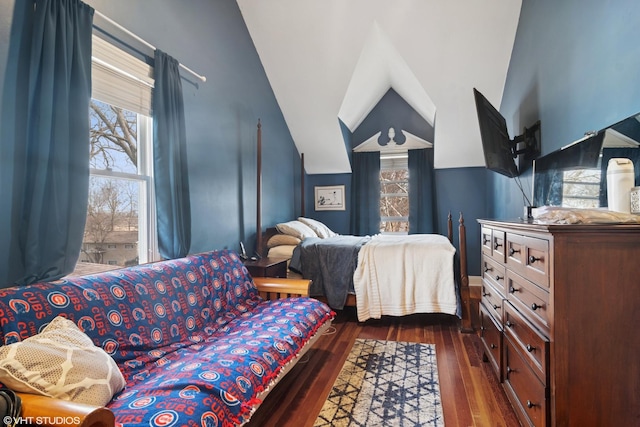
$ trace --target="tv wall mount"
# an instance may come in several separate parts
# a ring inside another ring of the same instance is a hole
[[[525,127],[522,134],[513,138],[511,142],[511,150],[514,159],[518,158],[518,168],[520,174],[534,163],[533,162],[541,153],[540,131],[541,125],[540,119],[530,127]]]

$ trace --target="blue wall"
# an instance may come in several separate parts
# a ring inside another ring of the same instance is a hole
[[[596,0],[566,0],[562,2],[551,0],[524,0],[500,110],[507,120],[513,135],[540,118],[542,133],[542,154],[546,154],[582,137],[585,131],[603,128],[640,111],[640,2],[633,0],[606,1]],[[493,174],[491,186],[493,203],[490,214],[497,217],[514,217],[522,214],[522,198],[513,181]],[[531,175],[530,171],[522,182],[530,195]]]

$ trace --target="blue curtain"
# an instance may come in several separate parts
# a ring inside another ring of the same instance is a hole
[[[153,98],[154,152],[154,173],[157,213],[157,230],[160,255],[165,259],[179,258],[187,255],[191,244],[191,221],[186,144],[186,137],[183,96],[178,61],[160,50],[156,50],[154,67],[155,85]]]
[[[414,234],[418,233],[427,234],[436,232],[436,202],[435,183],[433,161],[433,149],[408,150],[409,188],[409,233]]]
[[[8,235],[1,245],[8,253],[8,264],[0,276],[0,285],[18,284],[22,285],[45,280],[54,280],[72,272],[81,251],[88,198],[89,168],[89,104],[91,93],[91,61],[93,8],[77,0],[15,1],[9,57],[4,84],[1,125],[3,173],[0,182],[1,200],[7,205],[2,211],[8,218],[2,231]]]
[[[373,235],[380,232],[380,152],[353,152],[352,157],[353,164],[352,169],[351,200],[351,233],[354,235]]]

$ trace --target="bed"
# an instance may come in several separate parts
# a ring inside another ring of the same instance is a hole
[[[452,244],[452,218],[448,217],[448,237],[435,234],[356,236],[335,234],[321,223],[309,218],[302,217],[266,229],[262,236],[264,246],[261,252],[270,258],[286,258],[291,277],[300,277],[312,280],[308,295],[323,299],[334,309],[340,310],[347,306],[356,306],[359,322],[385,315],[401,316],[418,313],[441,313],[459,316],[463,330],[470,328],[468,277],[466,271],[466,234],[462,214],[459,220],[459,252]]]
[[[466,268],[466,233],[463,217],[460,213],[458,232],[458,251],[453,245],[453,228],[451,215],[448,216],[447,237],[436,234],[422,235],[399,235],[351,236],[339,235],[321,222],[305,216],[304,209],[304,191],[301,196],[301,216],[294,220],[281,223],[262,231],[261,216],[261,126],[258,122],[258,176],[256,252],[261,256],[272,258],[286,259],[292,277],[300,277],[312,280],[308,295],[323,299],[333,308],[338,310],[348,306],[357,306],[359,322],[387,315],[400,316],[418,313],[443,313],[458,316],[462,332],[471,332],[469,283]],[[301,175],[304,180],[304,154],[301,158]],[[304,181],[300,187],[304,190]]]

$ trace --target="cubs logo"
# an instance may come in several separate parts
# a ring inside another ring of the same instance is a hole
[[[137,307],[132,310],[132,314],[135,320],[138,321],[145,319],[146,315],[143,309]]]
[[[201,289],[202,293],[204,297],[209,297],[211,293],[210,292],[209,288],[206,286],[202,288]]]
[[[244,377],[240,376],[236,378],[236,383],[241,391],[242,393],[246,393],[251,387],[251,382],[247,379]]]
[[[221,311],[222,309],[222,301],[220,299],[216,298],[213,304],[216,311]]]
[[[295,326],[294,325],[291,329],[291,331],[295,336],[302,337],[303,335],[301,331]]]
[[[166,287],[164,283],[161,281],[159,280],[155,282],[155,286],[158,292],[162,294],[165,294],[166,292]]]
[[[118,326],[122,324],[122,319],[123,321],[121,314],[117,311],[113,310],[108,312],[107,317],[110,323],[114,326]]]
[[[64,294],[60,292],[52,292],[48,294],[47,298],[50,304],[54,306],[59,308],[63,308],[69,305],[69,298]]]
[[[188,293],[187,298],[187,300],[190,306],[195,306],[197,303],[197,298],[195,294],[193,293]]]
[[[30,310],[30,306],[26,301],[18,299],[12,299],[8,302],[10,307],[15,313],[20,314],[24,314],[29,312]]]
[[[188,271],[186,275],[187,280],[191,283],[196,283],[198,279],[196,274],[192,271]]]
[[[180,333],[179,328],[176,324],[172,324],[170,328],[171,337],[177,337],[179,334]]]
[[[135,346],[139,346],[143,344],[143,341],[140,335],[134,333],[129,336],[129,342]]]
[[[131,409],[139,409],[144,408],[150,406],[155,403],[156,399],[156,397],[152,396],[146,396],[134,400],[127,406]]]
[[[222,283],[219,279],[215,278],[213,282],[214,289],[219,290],[222,288]]]
[[[110,289],[111,293],[115,298],[120,300],[125,298],[126,297],[126,293],[122,287],[118,285],[112,285]]]
[[[154,306],[154,310],[157,316],[161,317],[165,317],[166,313],[166,310],[163,304],[159,303],[158,303]]]
[[[229,406],[236,406],[240,404],[240,401],[232,395],[224,391],[221,391],[220,394],[221,399]]]
[[[187,372],[195,370],[201,367],[202,364],[200,363],[190,363],[182,368],[181,371],[183,372]]]
[[[100,299],[99,295],[97,291],[93,289],[84,289],[83,292],[84,297],[89,301],[96,301]]]
[[[4,336],[4,344],[7,345],[21,341],[20,340],[19,334],[13,331],[11,332],[7,332]]]
[[[201,418],[201,426],[206,427],[216,427],[220,425],[219,419],[218,418],[215,413],[209,411],[204,413]]]
[[[170,427],[176,424],[179,418],[177,412],[170,410],[165,410],[157,413],[151,418],[150,423],[151,426],[164,427]]]
[[[195,328],[196,324],[196,322],[193,316],[190,316],[186,318],[186,326],[188,330],[192,330]]]
[[[275,359],[271,354],[267,353],[263,353],[263,359],[270,365],[276,364],[275,363]]]
[[[231,350],[231,353],[237,355],[245,355],[249,353],[249,352],[247,349],[243,348],[235,348]]]
[[[210,309],[208,308],[203,308],[201,311],[201,316],[204,320],[208,320],[210,317]]]
[[[156,343],[160,343],[162,340],[163,336],[162,331],[158,328],[154,328],[151,332],[151,339]]]
[[[284,345],[280,342],[275,342],[273,345],[276,350],[281,353],[286,353],[286,349]]]
[[[217,260],[211,260],[210,264],[211,266],[214,270],[218,270],[220,267],[219,262],[218,264]]]
[[[77,324],[78,324],[79,329],[80,329],[85,332],[89,331],[93,331],[95,328],[95,322],[91,317],[87,316],[84,316],[79,319]]]
[[[186,399],[194,399],[196,396],[200,391],[198,387],[193,385],[189,385],[180,391],[179,394],[180,397]]]
[[[144,284],[138,283],[134,286],[136,290],[139,295],[148,295],[148,290]]]
[[[225,367],[229,367],[233,365],[233,361],[224,359],[219,359],[218,362],[221,366]]]
[[[173,300],[171,304],[172,306],[173,312],[176,313],[180,311],[181,309],[181,307],[179,301],[175,300]]]
[[[218,372],[212,371],[205,371],[199,374],[199,378],[206,381],[216,381],[220,379],[220,375]]]
[[[171,283],[175,290],[182,287],[182,283],[179,277],[174,277],[171,279]]]
[[[164,356],[165,352],[161,350],[155,349],[151,350],[147,353],[152,357],[157,358]]]
[[[256,362],[251,362],[250,367],[251,371],[256,375],[260,377],[262,377],[265,371],[264,372],[264,367],[260,364]]]
[[[156,366],[165,366],[170,364],[171,362],[170,360],[165,357],[160,357],[155,363]]]

